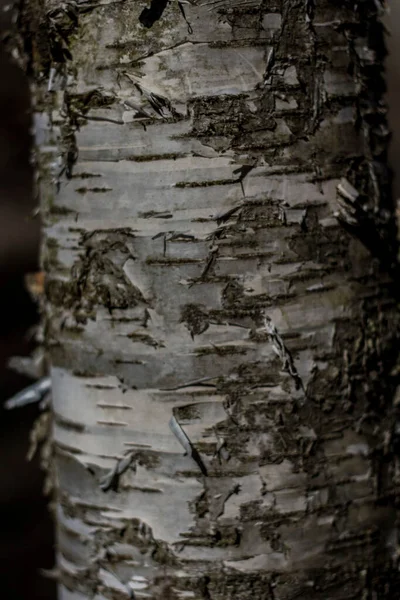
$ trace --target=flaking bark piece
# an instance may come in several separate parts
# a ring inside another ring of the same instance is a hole
[[[114,491],[118,491],[119,480],[121,475],[129,468],[133,460],[134,454],[130,452],[122,458],[118,460],[112,469],[104,476],[100,480],[100,487],[105,493],[111,489]]]
[[[175,436],[184,449],[186,454],[188,455],[196,462],[204,476],[207,476],[207,470],[204,464],[198,451],[195,449],[190,440],[174,416],[172,416],[169,422],[169,426],[172,432]]]

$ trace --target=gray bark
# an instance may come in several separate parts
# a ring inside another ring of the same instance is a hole
[[[396,598],[398,545],[396,523],[398,468],[396,460],[396,305],[393,286],[393,210],[386,164],[387,132],[382,79],[383,44],[377,3],[372,0],[223,0],[67,3],[45,1],[25,6],[20,20],[35,86],[38,173],[44,222],[43,253],[47,298],[44,319],[52,373],[60,593],[63,600],[145,599],[242,600],[335,600]],[[344,177],[341,190],[351,190],[373,221],[386,252],[374,258],[337,222],[338,185]]]

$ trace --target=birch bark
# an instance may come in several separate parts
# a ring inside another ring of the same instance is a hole
[[[396,460],[396,319],[392,285],[374,259],[337,223],[337,185],[345,177],[389,232],[393,213],[386,162],[387,134],[382,77],[383,45],[378,2],[370,0],[230,0],[65,2],[34,0],[23,9],[19,20],[34,77],[38,167],[44,225],[43,262],[47,278],[45,323],[52,370],[60,597],[64,600],[146,599],[241,600],[335,600],[396,598],[398,541],[395,525],[398,483]]]

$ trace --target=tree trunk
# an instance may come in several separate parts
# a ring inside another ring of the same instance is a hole
[[[178,600],[365,600],[398,598],[396,507],[398,476],[394,454],[396,450],[396,303],[391,278],[358,240],[351,237],[337,221],[338,195],[356,201],[375,220],[379,238],[391,248],[393,210],[386,162],[387,134],[382,73],[384,52],[377,0],[131,0],[66,3],[55,0],[30,0],[19,17],[30,71],[34,77],[38,169],[44,225],[43,263],[46,274],[45,330],[52,371],[60,592],[62,600],[147,599]]]

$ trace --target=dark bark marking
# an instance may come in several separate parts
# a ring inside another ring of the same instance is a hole
[[[243,184],[243,181],[248,174],[254,169],[255,165],[256,164],[251,164],[253,165],[243,165],[239,168],[234,171],[233,170],[233,174],[238,174],[238,183],[240,184],[243,196],[245,197],[245,192]]]
[[[215,384],[208,384],[204,382],[210,381],[215,379],[215,377],[205,377],[200,379],[187,382],[177,386],[170,388],[160,388],[160,391],[174,391],[185,388],[195,386],[200,386],[211,387],[215,388]]]
[[[188,304],[183,307],[181,315],[181,322],[184,322],[191,335],[192,339],[194,339],[195,335],[200,335],[208,329],[209,325],[208,314],[205,308],[200,305]]]
[[[151,28],[154,24],[157,21],[161,18],[164,11],[168,3],[168,0],[152,0],[149,8],[144,8],[142,12],[139,17],[140,23],[147,28]]]
[[[134,259],[130,247],[131,242],[134,236],[130,229],[123,228],[115,230],[94,231],[82,237],[81,246],[84,250],[81,256],[77,259],[72,267],[70,280],[64,282],[53,280],[46,283],[46,293],[54,305],[72,310],[72,314],[80,324],[93,315],[94,308],[100,304],[107,307],[110,312],[114,309],[148,305],[142,293],[128,278],[123,269],[125,262],[129,259]]]
[[[92,187],[92,188],[82,186],[84,187],[77,188],[75,191],[80,194],[85,194],[89,192],[96,193],[105,193],[112,190],[111,188],[103,187]]]
[[[163,256],[166,257],[167,247],[167,242],[186,242],[195,240],[195,236],[173,231],[167,232],[161,232],[152,237],[152,240],[155,240],[161,238],[163,239]]]
[[[219,250],[219,246],[213,246],[210,250],[206,260],[206,263],[200,276],[196,279],[191,282],[190,287],[196,283],[204,281],[207,279],[208,275],[212,273],[217,259],[217,255]]]
[[[82,433],[85,431],[86,427],[82,424],[63,417],[57,413],[53,411],[54,419],[55,423],[59,426],[68,431],[73,431],[78,433]]]
[[[178,1],[178,5],[182,15],[184,19],[187,24],[188,28],[188,33],[191,34],[193,33],[193,29],[191,25],[186,16],[186,14],[182,3]]]
[[[143,219],[153,218],[168,219],[173,218],[173,214],[168,212],[167,212],[148,211],[143,213],[138,213],[138,218],[145,218]]]

